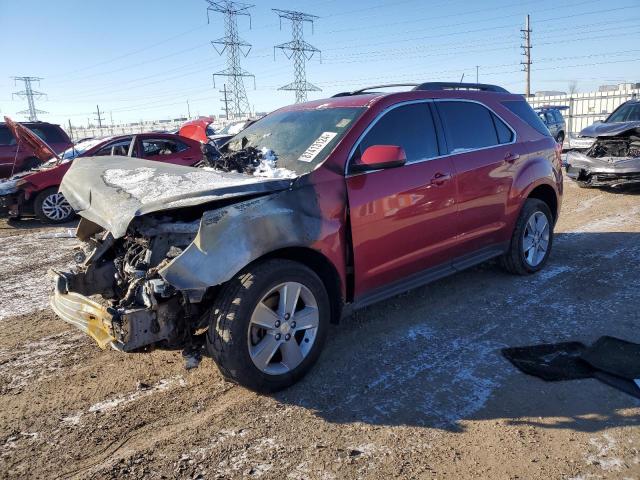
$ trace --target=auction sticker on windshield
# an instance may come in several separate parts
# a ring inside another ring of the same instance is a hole
[[[304,162],[309,162],[313,161],[316,157],[323,149],[337,134],[337,132],[323,132],[301,155],[297,160]]]

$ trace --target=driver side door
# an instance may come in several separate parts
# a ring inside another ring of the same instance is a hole
[[[430,101],[420,101],[394,106],[375,121],[359,141],[350,160],[350,165],[356,162],[367,147],[375,145],[394,145],[402,147],[406,151],[407,162],[404,166],[366,172],[347,172],[347,186],[353,247],[356,301],[389,293],[389,287],[401,289],[413,279],[419,280],[451,269],[451,255],[454,251],[457,231],[456,176],[450,157],[442,157]]]

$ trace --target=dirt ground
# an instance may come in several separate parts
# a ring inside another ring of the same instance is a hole
[[[574,340],[590,343],[605,333],[640,343],[640,195],[580,189],[568,180],[552,258],[545,271],[527,278],[509,276],[492,262],[358,312],[333,329],[319,363],[303,381],[287,391],[264,397],[223,381],[209,358],[193,371],[185,372],[180,352],[155,351],[149,354],[127,354],[99,350],[89,338],[63,323],[46,308],[50,282],[45,275],[49,268],[65,268],[75,239],[42,237],[65,233],[70,226],[45,228],[36,222],[0,223],[0,472],[2,478],[337,478],[640,479],[640,401],[594,380],[548,383],[518,372],[499,354],[501,347]]]

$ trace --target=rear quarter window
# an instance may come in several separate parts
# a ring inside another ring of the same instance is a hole
[[[37,125],[39,126],[29,127],[35,134],[47,143],[51,144],[54,143],[68,143],[68,140],[63,133],[60,128],[50,125]]]
[[[502,102],[503,105],[522,120],[541,134],[545,136],[552,136],[547,127],[528,103],[524,100],[515,100],[513,101],[508,101]]]

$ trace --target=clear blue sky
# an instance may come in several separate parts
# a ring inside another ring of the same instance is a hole
[[[480,82],[497,83],[515,92],[524,92],[524,74],[521,70],[520,30],[526,14],[531,13],[533,34],[532,90],[567,90],[570,82],[577,82],[578,91],[589,91],[604,83],[640,80],[640,0],[527,0],[523,1],[491,0],[476,2],[457,0],[346,1],[342,0],[269,1],[258,1],[252,12],[252,30],[246,18],[239,18],[240,35],[254,47],[241,66],[256,75],[257,90],[249,79],[246,84],[250,103],[259,111],[268,111],[293,101],[293,92],[277,92],[276,88],[293,81],[293,65],[279,52],[274,62],[273,46],[290,39],[290,25],[283,23],[282,31],[271,8],[294,9],[317,15],[314,34],[306,27],[305,39],[322,51],[322,63],[315,57],[307,66],[308,79],[324,91],[308,95],[312,99],[371,84],[405,81],[459,80],[464,72],[466,79],[474,81],[478,64]],[[92,1],[84,0],[0,0],[0,31],[3,37],[3,58],[0,76],[0,112],[20,119],[16,112],[26,108],[26,102],[12,98],[11,92],[19,90],[9,76],[28,75],[44,77],[39,87],[49,98],[37,102],[37,107],[50,113],[40,116],[44,120],[85,125],[97,105],[117,122],[170,118],[186,114],[188,98],[192,114],[220,114],[220,96],[212,84],[211,74],[226,67],[223,60],[208,42],[224,35],[222,17],[214,14],[207,25],[205,0],[127,0]]]

